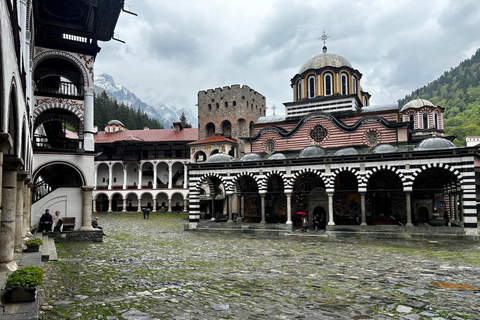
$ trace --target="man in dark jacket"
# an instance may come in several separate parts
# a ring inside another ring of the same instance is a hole
[[[53,223],[53,218],[51,214],[49,213],[49,209],[46,209],[45,213],[41,216],[39,226],[39,232],[43,232],[48,231],[46,232],[51,232]]]

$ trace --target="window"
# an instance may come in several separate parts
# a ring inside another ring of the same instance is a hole
[[[324,77],[324,95],[332,95],[333,93],[333,86],[332,75],[330,74],[325,74]]]
[[[428,115],[429,114],[425,113],[423,115],[423,127],[424,129],[428,129]]]
[[[116,177],[114,177],[114,181],[112,182],[116,183],[117,181]]]
[[[347,74],[343,73],[342,72],[341,79],[341,89],[342,95],[348,95],[348,78]]]
[[[409,119],[410,122],[414,122],[414,115],[412,114],[410,114]]]
[[[297,87],[296,85],[297,91],[297,101],[300,101],[302,97],[302,93],[301,92],[302,88],[301,84],[301,80],[300,79],[297,83]]]
[[[219,103],[216,103],[216,108],[219,109]]]
[[[318,123],[310,132],[310,136],[313,140],[317,142],[321,142],[327,137],[328,133],[327,129],[321,125],[319,124]]]
[[[268,139],[265,144],[265,151],[270,154],[274,152],[275,150],[275,141],[272,139]]]
[[[315,76],[310,76],[308,79],[308,94],[307,92],[308,98],[312,98],[315,97]]]
[[[236,101],[233,101],[233,106],[236,106]]]
[[[434,124],[436,129],[438,129],[438,115],[439,114],[435,113],[434,120]]]
[[[357,94],[357,78],[358,77],[354,76],[352,78],[352,90],[354,94]]]
[[[225,102],[225,108],[228,108],[228,102]]]
[[[103,177],[102,182],[105,182],[106,181],[105,177]]]
[[[211,104],[208,104],[208,109],[211,110],[212,108]]]
[[[375,130],[371,130],[367,132],[366,137],[366,142],[368,146],[372,147],[377,145],[378,143],[378,134]]]

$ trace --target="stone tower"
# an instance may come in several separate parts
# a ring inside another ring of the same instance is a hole
[[[222,135],[227,138],[236,139],[238,143],[238,156],[244,155],[244,143],[241,137],[248,137],[252,135],[253,131],[253,124],[261,117],[266,116],[266,98],[261,94],[252,89],[246,85],[241,86],[237,84],[235,85],[198,92],[198,120],[199,140],[211,137],[215,135]]]

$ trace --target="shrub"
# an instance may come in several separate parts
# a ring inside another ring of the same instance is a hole
[[[43,241],[39,238],[35,238],[28,240],[26,243],[27,246],[36,246],[43,245]]]
[[[9,275],[7,279],[5,288],[8,290],[21,289],[27,289],[37,287],[43,283],[44,275],[42,268],[33,266],[29,266],[15,271]]]

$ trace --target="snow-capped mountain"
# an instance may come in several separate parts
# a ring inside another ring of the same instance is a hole
[[[118,102],[129,106],[136,110],[140,109],[150,117],[158,120],[163,124],[164,128],[170,128],[173,121],[178,121],[183,111],[188,121],[194,128],[198,126],[197,116],[191,110],[184,108],[178,109],[174,107],[169,107],[161,103],[154,106],[151,106],[144,102],[133,93],[125,87],[119,84],[116,84],[112,76],[105,74],[99,74],[101,75],[96,75],[94,84],[96,93],[100,93],[104,91],[112,98]]]

